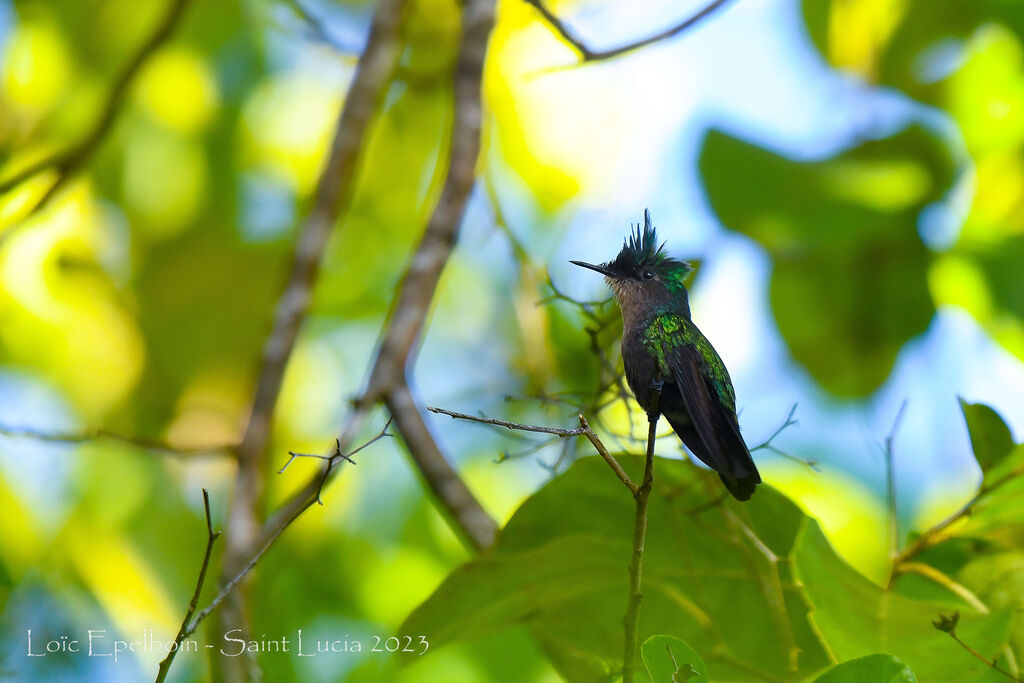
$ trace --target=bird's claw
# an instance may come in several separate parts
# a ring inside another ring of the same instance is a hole
[[[654,391],[659,393],[663,390],[664,382],[661,378],[651,381],[651,387]]]

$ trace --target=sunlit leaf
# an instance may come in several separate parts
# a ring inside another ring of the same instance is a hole
[[[1014,446],[1012,436],[1006,424],[995,410],[984,404],[974,404],[968,403],[961,399],[960,406],[966,420],[974,454],[983,471],[987,472],[1002,461]]]

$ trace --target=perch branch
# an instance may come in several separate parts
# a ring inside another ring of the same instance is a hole
[[[61,188],[87,164],[113,125],[131,86],[147,61],[169,38],[179,21],[189,0],[169,0],[166,10],[152,32],[120,72],[109,93],[100,116],[82,140],[68,149],[49,156],[23,169],[19,172],[0,182],[0,194],[4,193],[44,170],[54,168],[57,172],[56,179],[26,217],[44,209]]]
[[[528,4],[534,7],[551,27],[578,53],[581,63],[594,62],[607,60],[678,35],[694,26],[723,6],[729,0],[715,0],[696,13],[676,24],[656,34],[613,48],[601,50],[592,49],[563,21],[546,7],[541,0],[523,0]]]
[[[651,408],[648,412],[649,425],[643,478],[634,496],[636,505],[632,553],[632,561],[630,567],[630,589],[628,605],[624,621],[625,638],[622,671],[622,683],[630,683],[634,680],[639,622],[639,610],[642,599],[642,568],[647,526],[647,516],[649,497],[653,481],[653,472],[654,456],[661,389],[653,391]]]
[[[191,619],[196,610],[209,566],[214,545],[221,532],[213,532],[208,491],[204,488],[202,490],[207,531],[208,535],[206,548],[194,591],[183,620],[174,642],[174,647],[168,653],[164,660],[160,662],[155,683],[162,683],[165,679],[181,645],[187,636],[188,627]]]

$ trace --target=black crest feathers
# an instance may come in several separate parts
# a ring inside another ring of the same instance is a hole
[[[685,269],[688,273],[689,265],[667,256],[664,249],[665,243],[658,244],[656,231],[652,223],[650,211],[645,208],[644,217],[644,224],[642,228],[638,225],[634,226],[629,237],[625,241],[621,250],[614,260],[605,265],[617,274],[624,276],[634,275],[641,269],[651,267],[661,270],[670,270]]]

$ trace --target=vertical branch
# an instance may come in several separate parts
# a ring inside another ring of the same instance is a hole
[[[160,662],[155,683],[162,683],[165,679],[184,639],[190,634],[189,627],[191,619],[197,608],[198,602],[209,566],[214,544],[221,532],[213,532],[208,491],[204,488],[202,490],[208,538],[206,548],[194,591],[180,628],[176,636],[173,649],[169,651],[165,659]]]
[[[350,202],[357,168],[367,131],[389,85],[399,54],[399,28],[404,0],[382,0],[374,15],[366,50],[360,58],[338,120],[328,160],[319,180],[313,207],[298,236],[288,281],[276,307],[272,330],[265,344],[254,398],[245,433],[237,451],[239,464],[234,493],[227,520],[227,540],[222,581],[236,575],[250,556],[250,548],[260,540],[260,508],[264,486],[262,462],[270,432],[273,416],[288,360],[295,345],[301,323],[308,310],[322,255],[333,227]],[[240,627],[247,623],[244,612],[244,596],[236,591],[227,602],[228,609],[221,610],[221,625],[229,628]]]
[[[891,429],[885,440],[884,454],[886,470],[886,494],[889,528],[889,558],[894,567],[899,554],[899,524],[896,493],[893,443],[904,413],[907,403],[905,399],[901,404]]]
[[[643,478],[635,494],[636,508],[634,524],[632,559],[630,567],[630,590],[627,610],[624,620],[625,639],[622,672],[622,683],[631,683],[634,679],[639,623],[639,609],[642,598],[642,567],[647,527],[647,514],[649,497],[653,481],[653,464],[661,391],[659,387],[652,396],[653,405],[648,414],[649,426]]]

